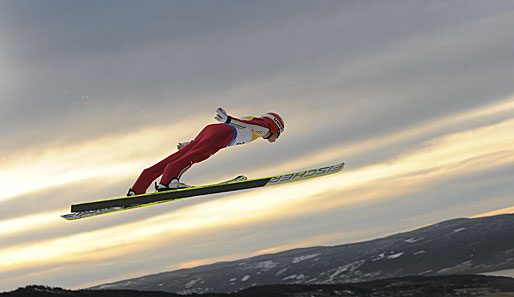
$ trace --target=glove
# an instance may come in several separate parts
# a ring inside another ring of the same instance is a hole
[[[223,108],[219,107],[216,111],[217,115],[215,117],[216,120],[223,123],[228,123],[230,118],[230,116],[228,116],[226,112]]]
[[[177,149],[180,150],[189,144],[191,141],[187,142],[179,143],[178,142]]]

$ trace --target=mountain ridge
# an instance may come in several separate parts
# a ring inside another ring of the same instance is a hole
[[[303,284],[293,285],[281,284],[258,286],[231,293],[213,293],[180,295],[173,293],[158,291],[114,290],[78,290],[74,291],[37,285],[33,285],[18,289],[11,292],[0,293],[0,296],[11,297],[52,297],[56,296],[85,297],[113,297],[117,296],[132,297],[186,297],[190,296],[207,297],[260,297],[264,296],[277,297],[363,297],[390,296],[417,296],[448,297],[452,296],[467,297],[514,296],[514,279],[506,277],[497,277],[477,275],[449,275],[447,276],[416,276],[376,280],[368,282],[324,285],[320,284],[307,285]]]
[[[300,248],[231,261],[227,261],[154,274],[93,287],[90,289],[128,289],[171,292],[182,294],[194,293],[199,294],[215,292],[228,293],[242,290],[250,287],[275,284],[326,284],[359,282],[412,275],[427,276],[479,273],[514,268],[514,213],[494,216],[478,218],[458,218],[368,241],[332,246],[320,246]]]

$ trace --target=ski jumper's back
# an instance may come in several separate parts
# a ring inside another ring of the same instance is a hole
[[[224,124],[230,126],[233,130],[233,137],[231,141],[227,146],[242,145],[253,141],[258,138],[263,136],[247,130],[242,129],[230,124]],[[240,121],[251,125],[255,125],[267,128],[267,123],[260,118],[250,116],[246,116],[248,117],[236,118]]]

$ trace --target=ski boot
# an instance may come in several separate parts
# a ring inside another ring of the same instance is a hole
[[[176,179],[172,179],[168,185],[162,184],[164,183],[158,183],[160,184],[155,183],[155,186],[156,192],[168,191],[171,190],[185,188],[189,188],[193,186],[189,185],[179,182],[178,179],[174,178]]]

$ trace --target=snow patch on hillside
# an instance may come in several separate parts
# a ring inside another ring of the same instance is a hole
[[[295,257],[292,261],[292,263],[296,264],[297,263],[310,259],[314,258],[319,256],[321,254],[313,254],[309,255],[302,255],[304,256]]]

